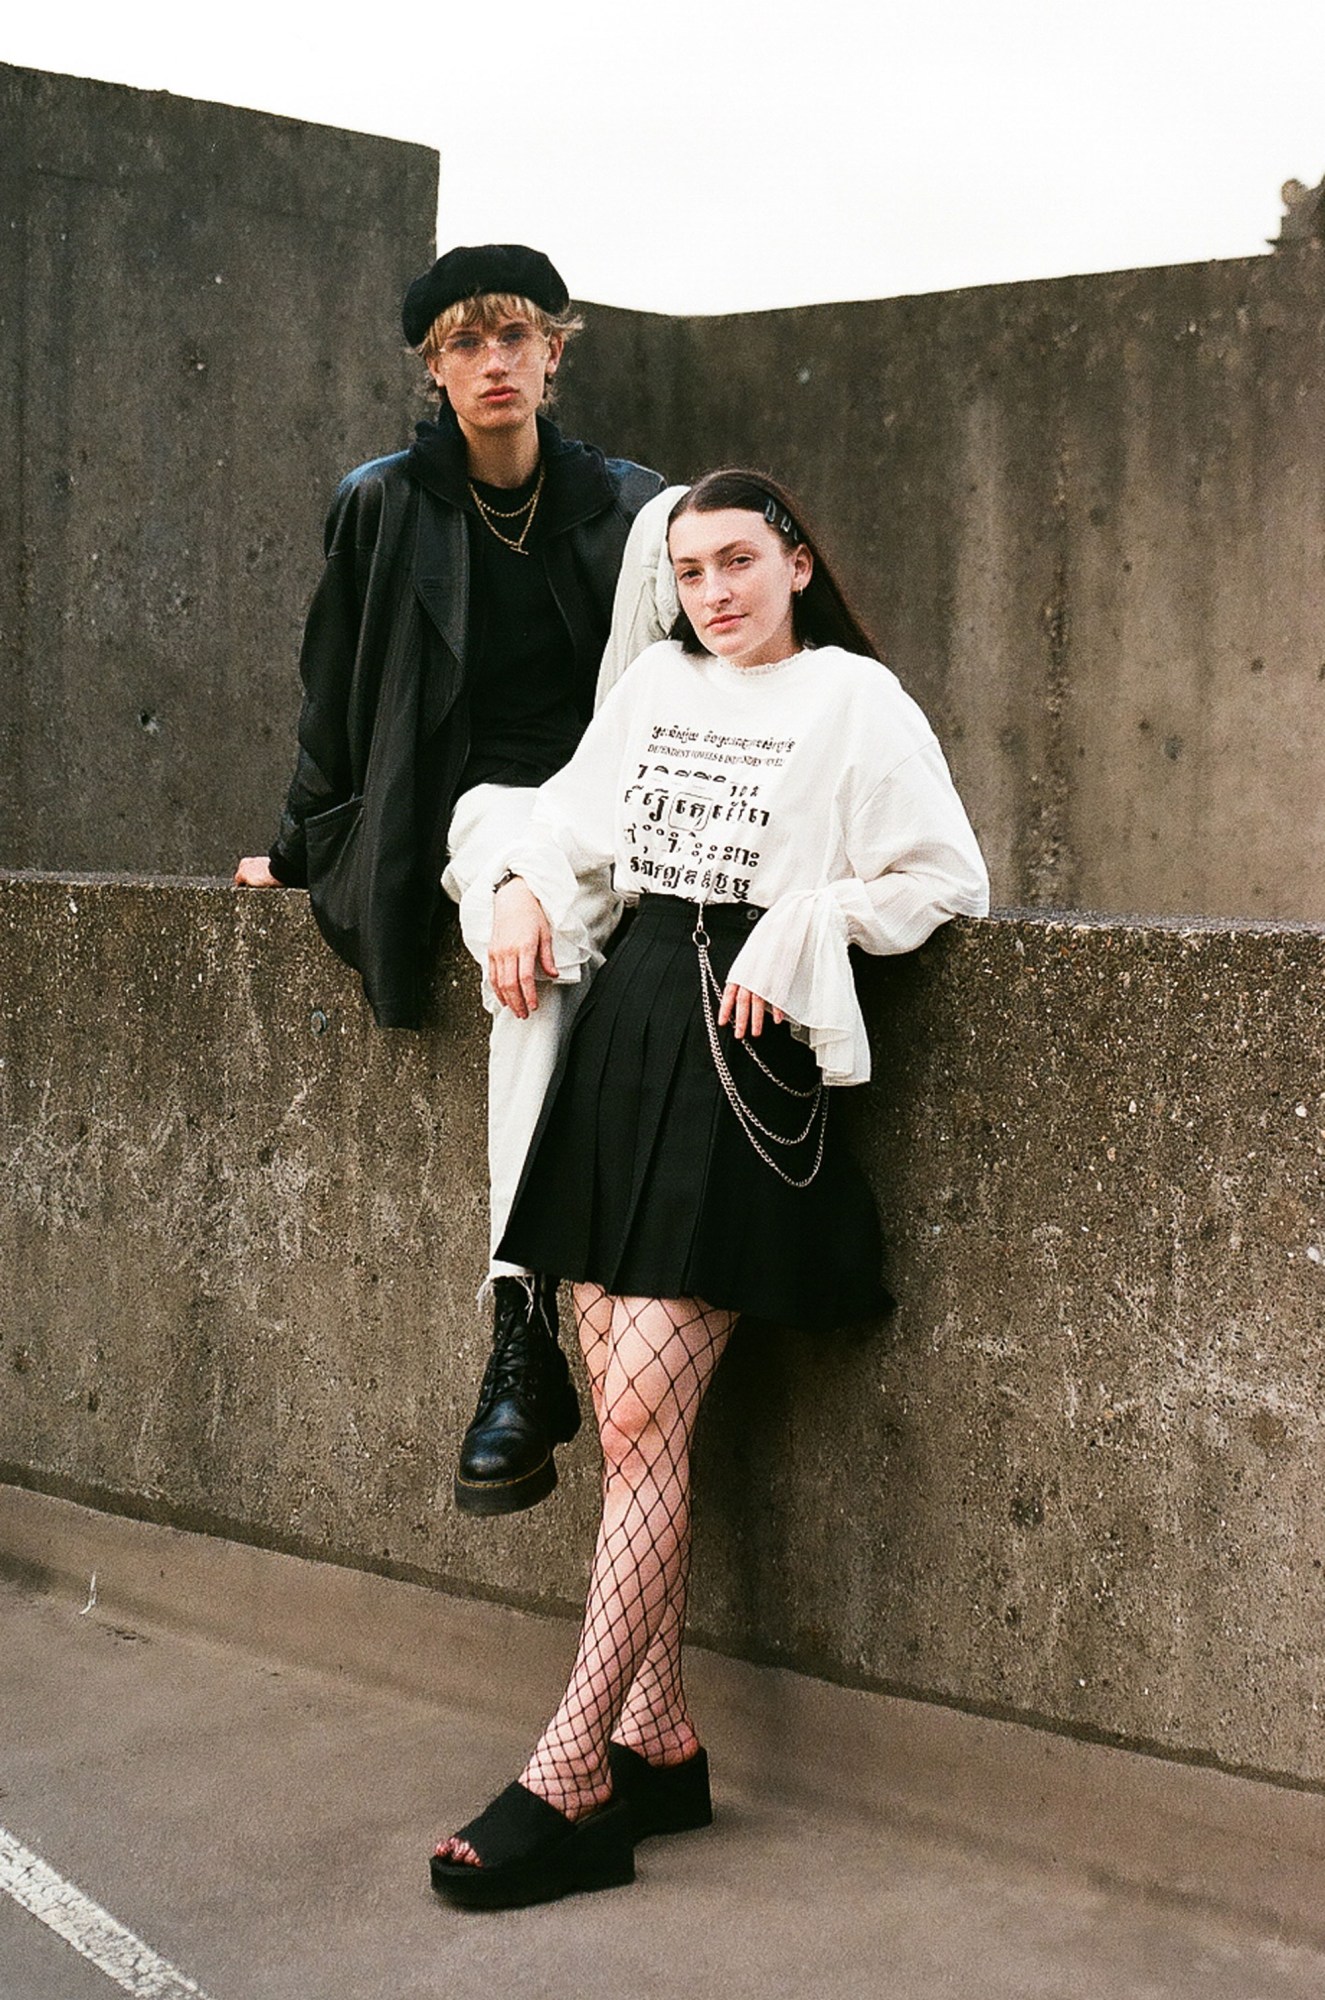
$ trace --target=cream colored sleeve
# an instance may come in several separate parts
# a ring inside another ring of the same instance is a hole
[[[668,636],[679,610],[673,573],[666,551],[666,524],[671,509],[688,488],[672,485],[648,502],[636,517],[629,534],[616,587],[610,633],[599,672],[595,704],[598,708],[632,662],[651,645]]]
[[[819,888],[779,897],[751,933],[727,976],[781,1009],[814,1051],[827,1085],[849,1085],[869,1081],[869,1047],[850,966],[849,945],[880,955],[907,953],[922,944],[939,925],[957,915],[980,916],[988,910],[988,879],[980,850],[937,743],[930,738],[876,785],[853,818],[848,845],[853,874]]]

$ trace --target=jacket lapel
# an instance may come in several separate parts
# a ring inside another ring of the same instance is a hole
[[[463,682],[470,565],[468,536],[464,517],[456,508],[440,502],[428,491],[421,492],[413,562],[415,593],[440,644],[425,646],[426,665],[421,696],[420,727],[425,736],[441,724],[452,707]]]

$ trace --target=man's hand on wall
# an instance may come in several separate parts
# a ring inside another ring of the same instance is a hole
[[[267,856],[251,856],[242,858],[237,865],[233,878],[234,885],[261,888],[281,886],[277,877],[272,873]]]

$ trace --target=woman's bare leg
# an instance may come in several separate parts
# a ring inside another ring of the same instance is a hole
[[[737,1316],[694,1300],[614,1299],[609,1333],[604,1334],[605,1297],[578,1288],[577,1313],[595,1398],[604,1458],[604,1506],[579,1647],[565,1695],[521,1776],[521,1782],[575,1820],[611,1796],[606,1746],[630,1695],[635,1704],[632,1739],[647,1754],[646,1713],[659,1761],[675,1761],[675,1746],[687,1733],[694,1748],[680,1690],[679,1657],[690,1543],[690,1452],[697,1412]],[[473,1859],[463,1843],[448,1842],[441,1851],[451,1860]],[[681,1700],[679,1727],[674,1703]]]

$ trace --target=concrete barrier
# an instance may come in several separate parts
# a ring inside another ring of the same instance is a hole
[[[1325,921],[1325,478],[1325,252],[1306,246],[1261,258],[744,315],[686,319],[594,307],[563,372],[566,427],[678,477],[733,459],[781,472],[816,513],[889,657],[936,722],[989,858],[999,903]],[[15,225],[0,235],[0,438],[17,473],[0,492],[0,608],[6,720],[0,734],[0,866],[220,871],[270,838],[292,761],[299,624],[319,566],[319,527],[333,484],[351,465],[408,439],[419,374],[401,353],[396,301],[431,252],[438,159],[426,149],[169,96],[0,66],[0,190]]]
[[[890,660],[936,723],[989,860],[998,904],[1307,920],[1325,920],[1325,372],[1325,253],[1307,248],[1290,254],[730,317],[676,319],[595,308],[566,365],[563,403],[570,424],[681,479],[721,463],[752,463],[780,474],[813,512]]]
[[[432,256],[438,156],[428,149],[213,104],[0,65],[0,443],[6,475],[0,486],[0,864],[19,867],[219,870],[271,838],[291,766],[301,615],[321,566],[320,526],[335,483],[353,463],[405,441],[415,409],[417,366],[404,356],[396,313],[405,284]]]
[[[878,1078],[850,1107],[889,1225],[900,1311],[889,1325],[818,1341],[750,1323],[736,1336],[702,1423],[694,1629],[721,1651],[1310,1786],[1325,1783],[1319,1712],[1325,1603],[1321,1378],[1325,1357],[1324,931],[1007,917],[949,928],[913,959],[862,968]],[[490,1525],[461,1522],[448,1503],[452,1455],[487,1340],[472,1298],[483,1264],[482,1043],[474,968],[447,942],[430,1026],[420,1036],[374,1032],[349,974],[322,949],[299,893],[238,894],[210,882],[0,878],[0,1156],[6,1183],[0,1323],[0,1476],[13,1484],[526,1606],[565,1610],[581,1594],[598,1481],[587,1439],[564,1452],[561,1492],[534,1513]]]

